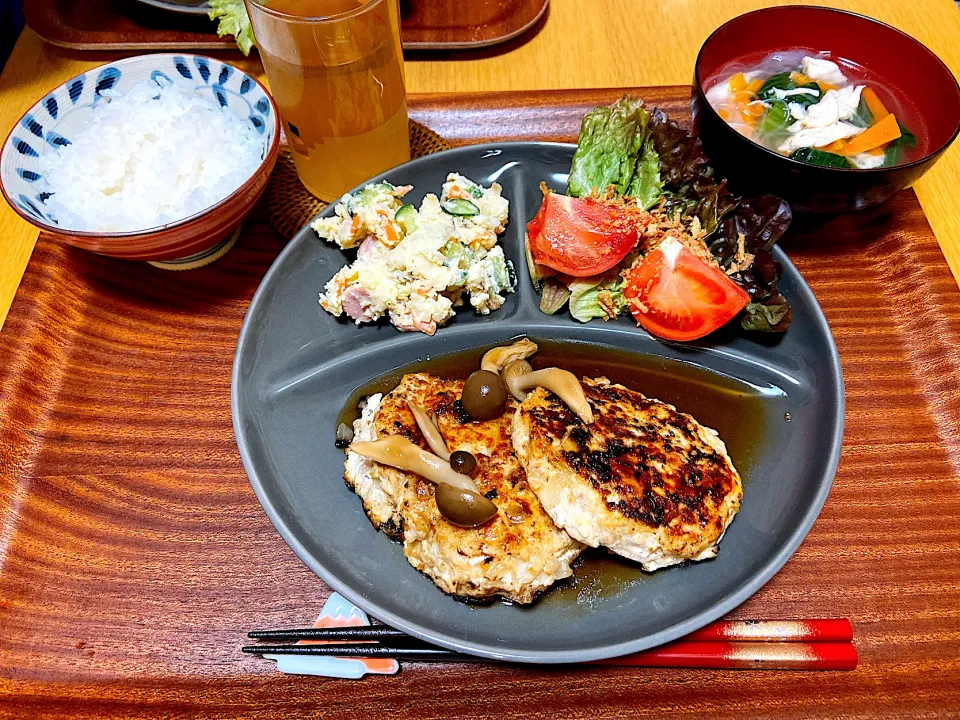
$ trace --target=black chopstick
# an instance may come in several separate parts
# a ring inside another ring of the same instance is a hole
[[[390,658],[402,661],[427,662],[490,662],[489,659],[434,647],[404,647],[377,645],[362,646],[344,645],[260,645],[256,646],[243,646],[242,652],[252,654],[277,654],[311,656],[331,656],[349,658]]]
[[[343,627],[262,630],[257,630],[247,633],[250,639],[277,641],[288,640],[320,640],[353,641],[393,639],[417,640],[402,631],[383,625],[378,626],[365,626]]]

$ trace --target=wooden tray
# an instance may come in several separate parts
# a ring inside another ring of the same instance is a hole
[[[158,9],[128,0],[28,0],[24,5],[25,21],[45,42],[76,50],[178,50],[189,51],[237,49],[232,38],[218,38],[213,23],[204,17],[191,16]],[[403,48],[413,50],[445,50],[474,49],[503,43],[531,29],[546,13],[550,0],[401,0],[401,31]]]
[[[264,515],[244,475],[231,429],[229,391],[233,351],[244,312],[264,272],[283,246],[260,209],[232,252],[209,268],[179,273],[100,257],[47,241],[38,243],[3,331],[0,356],[0,717],[226,717],[564,717],[787,715],[794,717],[955,716],[960,712],[960,485],[960,293],[912,191],[903,192],[882,210],[791,237],[785,246],[819,298],[839,345],[847,386],[847,429],[838,477],[822,515],[796,555],[768,585],[732,615],[739,618],[850,617],[862,664],[852,673],[705,671],[585,667],[445,666],[407,664],[399,675],[356,682],[282,676],[266,661],[240,654],[245,631],[257,627],[305,625],[315,617],[329,591],[287,548]],[[609,91],[412,97],[413,116],[458,143],[511,138],[573,139],[583,110],[621,94]],[[688,88],[647,88],[635,92],[679,118],[688,114]]]

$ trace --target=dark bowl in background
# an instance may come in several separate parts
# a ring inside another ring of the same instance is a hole
[[[881,204],[922,176],[939,158],[960,132],[960,88],[955,77],[939,58],[917,40],[890,26],[855,13],[821,7],[783,6],[759,10],[736,17],[715,30],[700,48],[695,67],[692,105],[694,126],[711,161],[735,191],[745,194],[774,193],[788,200],[796,215],[830,215],[868,208]],[[923,144],[921,133],[926,133],[926,153],[917,160],[895,166],[868,170],[819,167],[793,160],[765,148],[732,129],[709,104],[704,94],[719,78],[719,73],[731,62],[743,58],[751,61],[792,47],[819,50],[853,62],[877,75],[903,103],[914,105],[920,126],[910,128]]]

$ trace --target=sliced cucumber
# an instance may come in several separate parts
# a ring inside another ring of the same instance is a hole
[[[406,234],[410,234],[417,230],[417,212],[413,205],[409,204],[404,204],[397,211],[395,215],[395,219],[403,228]]]
[[[467,199],[459,198],[452,198],[440,204],[443,211],[451,215],[464,217],[478,215],[480,211],[476,204]]]

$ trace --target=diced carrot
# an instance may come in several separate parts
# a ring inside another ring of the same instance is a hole
[[[898,122],[893,114],[889,114],[881,120],[846,142],[839,154],[849,156],[872,150],[901,137],[901,133]]]
[[[795,71],[790,73],[790,78],[799,85],[803,85],[808,84],[814,81],[809,77],[799,72]]]
[[[762,116],[766,110],[766,106],[760,101],[755,101],[746,105],[742,110],[743,114],[749,118],[758,118]]]
[[[871,155],[877,156],[886,154],[886,150],[887,144],[884,144],[873,149],[867,152]]]
[[[729,121],[731,118],[731,114],[730,109],[726,106],[721,106],[717,111],[720,117],[725,121]]]
[[[753,100],[754,95],[746,90],[739,90],[741,91],[734,92],[732,97],[738,107],[743,108]]]
[[[817,85],[824,94],[830,90],[836,90],[837,86],[827,83],[817,81]]]
[[[385,234],[388,240],[388,244],[392,247],[399,243],[400,236],[399,235],[399,227],[398,223],[389,220],[384,226]]]
[[[763,81],[759,78],[755,78],[747,84],[745,89],[753,94],[757,93],[763,85]]]
[[[748,84],[743,73],[739,72],[730,77],[728,83],[731,91],[736,92],[744,90]]]
[[[890,114],[874,90],[869,87],[865,87],[862,92],[861,96],[864,100],[873,117],[875,123],[881,120]]]

